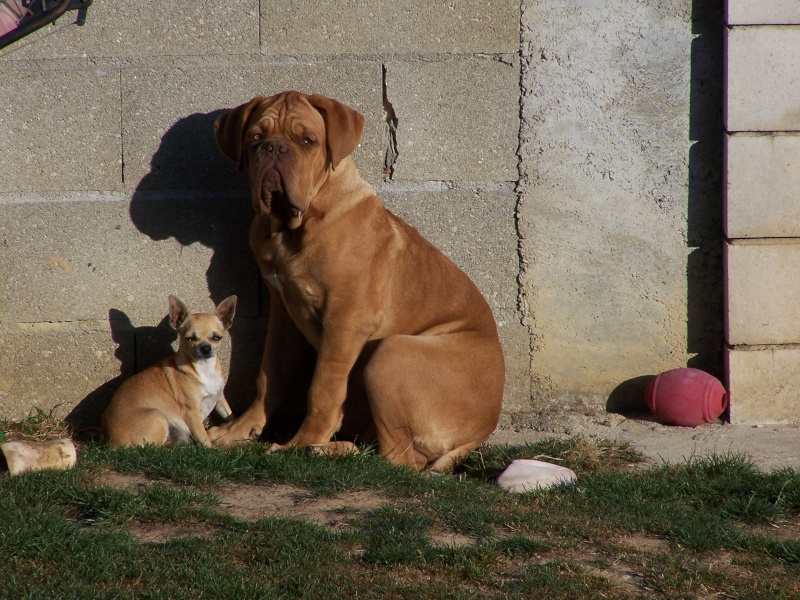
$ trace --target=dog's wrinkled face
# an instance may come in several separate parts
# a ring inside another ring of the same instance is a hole
[[[329,174],[358,144],[363,127],[363,117],[356,111],[336,101],[317,94],[311,96],[290,90],[267,98],[260,96],[222,115],[215,123],[215,137],[220,148],[225,155],[238,164],[240,170],[248,169],[254,209],[277,220],[290,229],[299,227],[314,198],[325,183]]]
[[[321,114],[299,94],[284,96],[271,103],[263,103],[257,109],[244,133],[244,142],[248,155],[252,197],[258,211],[266,213],[273,213],[292,230],[299,225],[313,198],[325,180],[327,158],[325,124]]]
[[[235,311],[236,296],[232,296],[222,301],[217,307],[214,313],[199,313],[191,314],[187,306],[178,297],[169,295],[169,308],[170,324],[178,331],[179,351],[193,361],[212,358],[216,356],[217,350],[225,332],[230,328]]]

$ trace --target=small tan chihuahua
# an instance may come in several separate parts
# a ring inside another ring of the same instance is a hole
[[[225,382],[217,355],[217,348],[225,332],[230,328],[235,312],[237,297],[231,296],[220,302],[213,313],[192,313],[177,296],[169,295],[169,322],[178,333],[179,347],[177,352],[126,380],[115,393],[102,418],[101,427],[103,438],[113,446],[133,446],[150,444],[165,445],[196,442],[211,447],[212,443],[202,423],[214,408],[224,420],[232,419],[232,412],[223,392]]]

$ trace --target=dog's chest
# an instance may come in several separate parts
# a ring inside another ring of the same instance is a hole
[[[195,367],[202,390],[201,393],[200,412],[204,420],[215,407],[224,388],[225,382],[221,375],[216,371],[216,359],[214,359],[196,361]]]
[[[270,244],[265,249],[260,265],[264,281],[279,294],[290,316],[309,342],[317,348],[321,331],[321,318],[320,314],[323,301],[322,285],[304,267],[307,261],[297,255],[289,257],[283,246]]]

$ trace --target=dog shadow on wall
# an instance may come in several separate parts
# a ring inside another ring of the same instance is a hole
[[[253,215],[246,179],[218,152],[213,135],[213,122],[223,111],[196,113],[179,120],[163,136],[159,147],[151,160],[150,170],[137,185],[129,206],[130,218],[137,230],[159,244],[174,238],[183,248],[199,243],[213,251],[206,273],[206,283],[209,295],[215,305],[232,293],[238,296],[236,315],[230,331],[231,354],[223,360],[229,371],[225,393],[235,414],[240,414],[253,400],[265,333],[266,293],[262,288],[257,266],[248,245],[249,227]],[[92,432],[115,390],[124,379],[154,363],[170,353],[175,334],[165,317],[157,327],[135,327],[122,311],[110,310],[109,320],[114,341],[120,346],[116,354],[120,362],[120,376],[89,394],[66,419],[81,429]],[[179,289],[160,289],[152,291],[163,296],[165,313],[167,293],[190,293]],[[211,307],[194,307],[189,300],[190,308],[205,311]],[[204,282],[199,281],[190,285],[202,286]],[[134,348],[123,347],[132,342]]]
[[[113,308],[109,310],[108,316],[112,339],[116,345],[114,356],[120,363],[120,375],[104,383],[81,400],[66,418],[67,423],[72,425],[78,438],[88,440],[99,436],[101,415],[116,390],[129,377],[172,352],[172,344],[177,336],[176,331],[170,326],[168,314],[155,326],[144,326],[136,327],[125,312]],[[153,360],[147,361],[149,357],[159,357]],[[147,358],[140,360],[139,355]]]

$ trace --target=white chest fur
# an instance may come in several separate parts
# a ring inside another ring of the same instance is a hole
[[[200,382],[203,387],[203,398],[201,402],[200,408],[203,420],[209,415],[216,405],[223,390],[225,385],[225,381],[217,371],[215,358],[212,358],[195,361],[194,366],[199,378]]]

